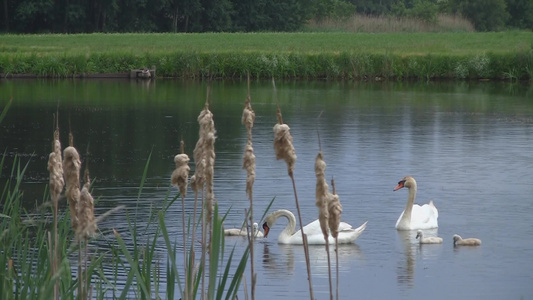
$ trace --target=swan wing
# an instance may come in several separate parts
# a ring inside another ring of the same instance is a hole
[[[339,230],[338,241],[339,244],[344,244],[353,243],[363,232],[366,229],[367,221],[357,228],[353,229],[352,226],[347,223],[344,223],[344,230]],[[308,242],[308,244],[313,244],[317,245],[318,244],[322,245],[326,243],[325,242],[322,232],[320,230],[320,234],[310,235],[306,233]],[[327,241],[331,244],[335,244],[335,240],[330,234]],[[301,232],[299,238],[299,242],[301,245]],[[305,227],[304,230],[305,233]]]
[[[432,202],[429,204],[425,204],[421,206],[419,205],[413,205],[413,208],[411,218],[411,230],[425,229],[438,228],[438,211],[436,207],[435,207]]]
[[[304,232],[308,237],[311,236],[318,235],[322,236],[322,232],[319,221],[318,219],[304,226]],[[301,238],[301,230],[297,230],[292,236],[297,236]]]

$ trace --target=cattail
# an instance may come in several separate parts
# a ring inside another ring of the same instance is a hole
[[[200,126],[199,131],[199,139],[193,152],[196,165],[194,187],[191,181],[191,185],[195,191],[201,190],[205,181],[206,187],[206,198],[207,218],[210,222],[212,216],[213,208],[214,194],[213,190],[215,155],[214,145],[216,137],[215,134],[216,133],[213,119],[213,115],[209,109],[208,102],[200,113],[197,120]]]
[[[215,155],[214,146],[215,138],[214,127],[212,127],[212,131],[207,133],[205,140],[206,142],[205,147],[206,169],[205,167],[206,195],[206,199],[207,215],[206,213],[207,220],[211,220],[212,218],[214,202],[215,198],[213,189],[214,183],[214,173]]]
[[[246,126],[248,136],[248,140],[251,140],[253,124],[254,124],[255,117],[255,113],[251,107],[250,96],[248,96],[245,101],[245,107],[243,111],[242,120],[242,124]]]
[[[335,191],[334,181],[332,179],[333,194],[329,194],[328,208],[329,216],[328,222],[331,234],[334,238],[338,238],[338,230],[341,218],[342,208],[339,198]]]
[[[77,151],[73,146],[68,146],[70,147],[65,148],[63,154],[64,158],[63,165],[64,174],[66,186],[66,197],[67,197],[71,214],[71,220],[74,231],[76,231],[79,223],[78,219],[78,215],[80,195],[80,175],[81,161],[79,155]]]
[[[171,181],[172,185],[178,186],[182,197],[186,197],[188,177],[190,169],[188,164],[190,160],[187,154],[179,154],[175,156],[174,160],[176,167],[172,174]]]
[[[274,133],[274,146],[276,154],[276,159],[282,159],[286,162],[288,170],[289,175],[292,176],[295,166],[296,158],[295,150],[292,143],[293,139],[290,133],[290,127],[286,124],[276,124],[273,129]]]
[[[322,152],[319,152],[316,158],[315,163],[315,172],[317,180],[316,183],[316,205],[319,210],[319,221],[322,232],[326,241],[327,241],[328,237],[328,220],[329,216],[328,209],[328,186],[325,179],[325,174],[326,164],[323,158]]]
[[[61,144],[59,140],[59,131],[57,128],[54,132],[53,151],[49,154],[48,168],[50,175],[49,183],[50,189],[50,193],[52,201],[57,202],[65,184],[63,176],[63,171],[61,149]]]
[[[81,191],[79,203],[78,216],[79,224],[76,236],[78,240],[85,240],[95,235],[97,227],[94,217],[94,200],[89,190],[90,188],[90,183],[89,172],[87,168],[85,171],[85,183]]]
[[[243,161],[243,170],[244,168],[247,172],[246,187],[246,192],[250,200],[252,198],[253,190],[253,186],[255,179],[255,166],[256,168],[255,157],[251,141],[248,141],[247,146],[246,144],[245,149]]]

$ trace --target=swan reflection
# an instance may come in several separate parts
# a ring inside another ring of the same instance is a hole
[[[264,270],[269,274],[273,274],[277,277],[282,276],[288,277],[292,277],[294,270],[294,255],[289,255],[285,253],[276,253],[275,251],[271,251],[270,247],[272,246],[265,242],[263,245],[263,256],[262,261]]]
[[[416,260],[414,256],[417,247],[419,246],[417,242],[412,240],[416,240],[416,231],[405,230],[407,231],[397,231],[398,240],[400,241],[402,251],[404,254],[405,259],[401,259],[398,261],[397,274],[397,280],[400,285],[408,287],[413,287],[414,283],[414,276],[415,264]]]
[[[417,231],[412,230],[408,231],[397,231],[397,235],[401,249],[404,254],[404,259],[400,259],[398,262],[397,273],[397,280],[400,285],[410,288],[414,287],[414,279],[416,263],[416,254],[420,255],[422,259],[431,259],[436,257],[442,252],[442,244],[420,244],[418,240],[416,239]],[[438,229],[427,229],[423,231],[424,236],[438,236]]]
[[[282,274],[294,274],[295,263],[299,263],[305,266],[305,257],[303,245],[288,245],[278,244],[275,246],[264,243],[263,264],[265,270],[282,271],[275,274],[279,276],[281,272]],[[308,246],[311,269],[312,275],[328,275],[328,263],[326,251],[324,245],[312,245]],[[355,261],[364,260],[363,254],[358,245],[354,244],[344,244],[338,246],[339,271],[349,271],[351,264]],[[330,258],[333,271],[336,263],[335,250],[335,246],[330,244]],[[272,247],[279,249],[279,253],[275,253],[275,249],[269,249]]]

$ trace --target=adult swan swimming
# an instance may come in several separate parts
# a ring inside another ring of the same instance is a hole
[[[438,211],[432,201],[427,204],[422,205],[422,206],[414,204],[414,202],[417,190],[417,184],[414,178],[410,176],[407,176],[402,179],[394,189],[396,191],[404,187],[409,190],[407,203],[405,209],[397,221],[396,226],[396,230],[420,230],[438,228]]]
[[[266,238],[272,226],[274,225],[278,218],[283,217],[287,218],[288,222],[285,228],[280,234],[278,238],[278,243],[283,244],[303,244],[300,230],[295,232],[296,222],[294,214],[287,210],[277,210],[266,217],[263,225],[264,233],[264,237]],[[339,226],[338,243],[341,244],[353,243],[362,233],[365,230],[367,222],[363,223],[360,227],[353,229],[351,225],[342,221]],[[317,219],[304,227],[304,232],[307,236],[308,244],[326,244],[320,227],[319,220]],[[331,244],[335,243],[335,239],[329,234],[329,243]]]

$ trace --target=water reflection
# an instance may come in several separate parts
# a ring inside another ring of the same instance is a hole
[[[294,272],[296,263],[306,265],[303,245],[290,245],[278,244],[279,253],[272,252],[270,248],[272,246],[265,242],[263,252],[263,265],[266,270],[278,271],[278,275],[282,273],[291,276]],[[328,276],[328,259],[324,245],[309,245],[309,256],[312,275]],[[339,271],[349,271],[351,267],[350,263],[356,261],[361,261],[365,259],[363,253],[357,244],[341,244],[338,248]],[[335,249],[334,245],[330,245],[330,257],[332,270],[335,270],[336,260]]]
[[[397,281],[400,286],[411,288],[414,286],[414,275],[416,259],[415,256],[417,246],[417,242],[412,241],[416,239],[416,231],[397,231],[397,239],[400,243],[402,248],[403,254],[404,254],[398,262],[397,271]]]
[[[416,262],[418,259],[427,260],[436,259],[442,251],[443,244],[420,244],[418,239],[416,239],[417,231],[415,230],[408,231],[397,231],[397,240],[399,241],[400,251],[404,253],[398,261],[397,272],[397,281],[400,286],[408,288],[414,287],[415,278]],[[438,229],[428,229],[426,230],[422,230],[424,236],[428,237],[431,236],[438,236]]]
[[[369,220],[369,227],[355,245],[342,246],[339,250],[343,279],[356,280],[340,287],[346,296],[369,287],[363,299],[426,299],[428,292],[438,289],[443,299],[454,298],[512,299],[532,298],[533,267],[530,262],[533,252],[530,240],[522,237],[532,235],[533,216],[531,174],[533,167],[533,117],[532,86],[522,86],[512,93],[506,90],[507,84],[474,82],[434,84],[383,83],[374,85],[322,81],[318,82],[283,82],[277,87],[285,121],[290,125],[297,153],[296,178],[303,216],[308,220],[316,215],[314,162],[318,148],[316,134],[318,126],[330,177],[335,177],[343,208],[343,218],[353,224]],[[143,229],[150,218],[150,211],[163,206],[174,166],[172,161],[183,135],[188,154],[196,143],[198,130],[196,118],[205,101],[206,83],[156,80],[147,87],[128,81],[11,81],[1,80],[0,107],[13,96],[14,102],[0,127],[0,142],[7,152],[0,180],[6,180],[15,154],[29,163],[24,180],[24,200],[30,208],[41,201],[48,182],[47,159],[50,148],[52,115],[57,112],[57,100],[61,99],[59,113],[64,145],[69,127],[74,132],[77,146],[84,150],[90,144],[91,156],[82,156],[90,165],[95,179],[93,196],[97,199],[96,216],[118,205],[126,205],[125,212]],[[245,192],[245,174],[241,168],[246,132],[241,123],[243,102],[247,95],[246,82],[218,82],[212,83],[212,106],[218,134],[215,188],[221,211],[229,211],[227,224],[242,223],[242,213],[249,204]],[[271,81],[252,83],[251,92],[257,117],[254,126],[254,151],[257,158],[254,210],[265,211],[271,199],[294,212],[292,186],[287,183],[286,165],[276,160],[272,145],[272,131],[276,110]],[[274,240],[257,242],[257,272],[267,279],[259,282],[257,288],[259,299],[307,299],[304,259],[302,246],[279,245]],[[414,232],[397,232],[392,228],[405,205],[405,198],[392,193],[390,184],[409,173],[419,180],[421,204],[433,199],[441,214],[439,220],[444,245],[418,245]],[[99,251],[106,251],[115,240],[111,228],[118,230],[130,247],[132,239],[125,213],[111,215],[99,225],[105,237],[94,242]],[[450,229],[465,228],[485,242],[482,247],[453,249]],[[174,240],[181,241],[181,206],[176,202],[168,210],[167,229]],[[324,247],[311,248],[313,272],[323,277],[327,269]],[[139,240],[144,241],[155,233],[149,229],[137,232]],[[186,197],[186,214],[192,215],[194,197]],[[233,239],[238,252],[246,247],[245,239]],[[149,156],[150,161],[141,195],[139,188]],[[316,282],[317,295],[328,288]],[[319,125],[315,117],[323,110]],[[462,293],[457,297],[458,284]]]
[[[271,252],[270,247],[272,246],[267,243],[263,243],[263,259],[262,261],[264,270],[271,274],[275,274],[276,276],[280,276],[288,278],[292,277],[294,273],[295,260],[293,253],[281,253]]]

